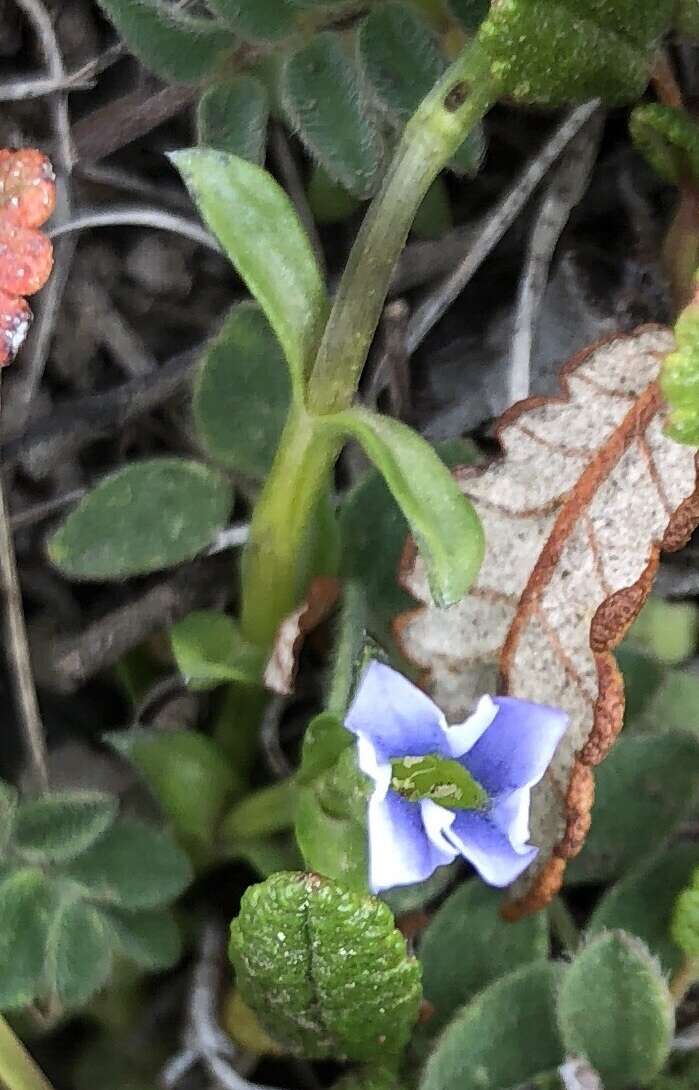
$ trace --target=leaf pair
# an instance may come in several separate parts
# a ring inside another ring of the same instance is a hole
[[[150,970],[168,967],[179,957],[180,941],[175,922],[164,907],[180,893],[191,878],[187,860],[164,835],[135,819],[116,819],[116,803],[110,796],[95,792],[63,792],[19,804],[14,789],[2,784],[1,826],[3,845],[0,890],[0,1009],[17,1009],[40,999],[69,1009],[82,1005],[107,981],[115,952]]]

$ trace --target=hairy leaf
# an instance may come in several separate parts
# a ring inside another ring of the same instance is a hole
[[[695,279],[693,296],[687,307],[682,311],[675,326],[676,350],[668,355],[663,366],[661,384],[663,393],[672,408],[668,428],[669,434],[679,442],[695,445],[699,444],[699,279]]]
[[[267,475],[279,442],[291,399],[291,389],[288,372],[280,345],[262,311],[255,304],[243,303],[232,310],[221,331],[202,356],[194,390],[193,415],[198,439],[206,453],[215,461],[259,481]]]
[[[695,123],[689,114],[679,109],[652,103],[637,107],[631,115],[630,130],[634,143],[658,173],[668,181],[677,184],[688,174],[695,180],[699,179],[699,134]]]
[[[187,686],[195,691],[210,689],[228,681],[258,683],[261,677],[264,659],[259,650],[243,639],[234,620],[226,615],[212,610],[193,612],[173,626],[169,632],[174,658]]]
[[[556,1024],[555,994],[563,973],[562,965],[542,961],[526,965],[496,981],[474,998],[450,1023],[439,1040],[425,1067],[418,1090],[499,1090],[520,1085],[536,1075],[556,1067],[563,1061],[563,1049]]]
[[[282,77],[282,94],[285,108],[303,141],[329,174],[355,196],[362,198],[370,196],[377,186],[383,156],[381,138],[356,67],[344,50],[341,39],[330,31],[317,36],[306,46],[290,57],[285,66]]]
[[[159,0],[98,0],[129,48],[146,66],[165,79],[176,81],[194,81],[206,77],[235,45],[233,36],[226,28],[211,20],[190,17]]]
[[[259,167],[240,158],[210,149],[191,149],[171,154],[171,158],[181,173],[206,222],[220,240],[229,257],[264,311],[285,352],[295,384],[302,390],[305,373],[326,317],[327,296],[309,240],[286,193],[271,176]]]
[[[558,998],[558,1017],[567,1053],[587,1059],[599,1074],[607,1090],[623,1090],[634,1084],[645,1084],[660,1072],[669,1054],[674,1024],[674,1004],[660,969],[642,942],[620,930],[603,934],[591,940],[577,955],[563,977]]]
[[[459,886],[440,907],[426,928],[419,947],[419,956],[423,969],[423,983],[425,999],[434,1006],[434,1014],[429,1023],[429,1030],[440,1029],[462,1005],[469,1001],[483,988],[521,965],[547,958],[549,946],[547,920],[543,913],[513,924],[504,923],[499,912],[502,895],[473,879]]]
[[[20,855],[30,862],[64,862],[76,857],[96,842],[114,821],[117,811],[117,799],[109,795],[92,791],[58,793],[22,803],[17,814],[14,835],[14,847]]]
[[[296,838],[307,867],[358,892],[366,892],[368,881],[368,839],[366,825],[366,817],[370,785],[357,766],[356,747],[344,748],[333,765],[299,788],[296,806],[295,821]]]
[[[127,912],[112,908],[102,914],[108,938],[118,953],[148,971],[162,971],[172,967],[180,958],[182,945],[180,930],[171,912],[161,909]]]
[[[395,929],[389,908],[373,898],[358,895],[314,874],[282,873],[246,890],[239,915],[232,925],[230,951],[240,992],[278,1042],[309,1058],[326,1056],[371,1061],[399,1054],[417,1017],[420,998],[420,973],[417,961],[407,956],[404,939]]]
[[[214,84],[201,96],[197,109],[197,131],[199,144],[215,148],[261,165],[264,161],[269,110],[269,97],[264,84],[250,76],[244,75]]]
[[[292,0],[206,0],[212,11],[219,15],[243,38],[254,42],[277,41],[291,36],[296,28],[297,13]]]
[[[431,603],[424,563],[406,555],[403,583],[424,606],[398,619],[398,636],[403,652],[428,673],[429,689],[452,723],[461,720],[479,694],[496,690],[499,673],[508,694],[565,709],[571,723],[542,782],[532,792],[531,836],[541,853],[512,891],[518,903],[510,912],[525,912],[544,905],[560,886],[566,859],[578,853],[587,831],[593,794],[592,767],[604,759],[622,723],[624,686],[610,650],[621,640],[651,588],[661,549],[679,549],[697,522],[695,453],[672,442],[664,433],[665,411],[657,382],[661,358],[673,346],[669,333],[659,329],[644,329],[628,336],[619,336],[574,358],[564,371],[565,398],[524,402],[506,413],[498,429],[505,456],[484,471],[461,471],[457,478],[483,521],[487,545],[484,564],[467,599],[445,612]]]
[[[58,905],[56,893],[53,885],[40,871],[28,868],[15,871],[0,882],[0,1010],[21,1008],[32,1002],[41,992],[45,956],[49,933]]]
[[[689,882],[693,871],[699,862],[699,851],[694,843],[678,843],[664,848],[630,871],[605,894],[596,907],[588,924],[588,934],[595,935],[608,930],[621,929],[642,940],[659,960],[665,973],[676,972],[682,961],[681,952],[672,940],[670,928],[676,898]]]
[[[99,912],[92,906],[78,899],[66,899],[61,905],[52,922],[46,950],[46,969],[47,985],[50,993],[64,1008],[75,1008],[83,1005],[104,985],[111,971],[112,953],[106,928]]]
[[[599,770],[590,834],[581,853],[571,864],[566,876],[570,882],[600,882],[612,879],[640,861],[662,843],[690,813],[699,791],[699,740],[687,732],[674,730],[660,734],[622,737],[607,761]]]
[[[133,463],[108,476],[89,492],[48,541],[49,558],[67,576],[76,579],[115,580],[168,568],[192,559],[210,545],[226,523],[232,504],[231,489],[222,474],[198,462],[177,458],[157,458]]]
[[[463,496],[433,449],[415,432],[398,421],[357,408],[323,418],[325,426],[349,435],[359,441],[382,475],[406,518],[417,541],[427,569],[432,595],[443,605],[453,604],[465,595],[476,577],[482,560],[484,544],[481,525],[472,505]]]
[[[133,818],[123,818],[102,836],[101,840],[66,868],[69,876],[83,888],[86,897],[128,910],[152,909],[171,902],[184,890],[191,878],[191,869],[186,855],[178,849],[169,837],[147,824]]]
[[[18,801],[18,793],[12,785],[0,780],[0,861],[4,858],[14,830]]]

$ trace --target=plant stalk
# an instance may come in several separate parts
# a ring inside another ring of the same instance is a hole
[[[53,1090],[53,1088],[15,1034],[5,1019],[0,1015],[0,1084],[8,1090]]]

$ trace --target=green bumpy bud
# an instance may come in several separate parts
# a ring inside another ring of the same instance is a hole
[[[479,40],[490,60],[492,75],[504,93],[519,101],[561,105],[599,97],[610,105],[627,103],[639,97],[648,82],[651,57],[655,44],[670,27],[675,0],[505,0],[495,0],[479,32]]]
[[[448,809],[483,809],[488,801],[487,792],[457,760],[447,759],[434,753],[419,757],[407,757],[392,761],[392,774],[391,787],[404,798],[414,802],[429,799]]]
[[[695,871],[693,887],[684,890],[676,900],[671,923],[671,936],[676,945],[680,948],[687,959],[699,958],[699,885],[697,881],[699,877],[699,871]]]
[[[632,114],[630,122],[630,132],[635,145],[661,177],[674,184],[678,184],[683,178],[699,179],[699,129],[693,119],[684,111],[655,103],[637,107]]]
[[[665,358],[661,375],[661,389],[672,410],[667,430],[668,434],[676,441],[690,445],[699,445],[699,277],[695,277],[694,296],[675,324],[676,350]]]

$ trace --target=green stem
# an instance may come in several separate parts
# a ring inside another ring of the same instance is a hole
[[[364,219],[339,287],[309,382],[308,405],[312,412],[322,414],[340,411],[351,404],[384,305],[393,271],[415,216],[430,186],[478,121],[482,118],[497,96],[489,70],[478,45],[474,44],[464,51],[422,103],[407,125],[381,189]]]
[[[0,1083],[8,1090],[53,1090],[51,1085],[40,1070],[4,1018],[0,1015]]]
[[[366,597],[363,589],[356,581],[350,580],[345,585],[342,607],[335,644],[335,651],[333,667],[325,705],[327,711],[336,716],[341,722],[345,718],[352,692],[358,660],[363,648],[366,633],[367,611]]]

